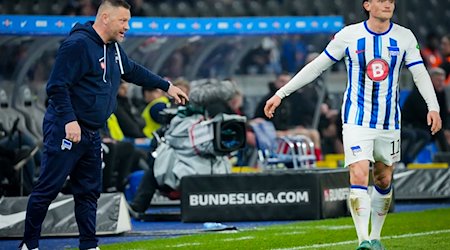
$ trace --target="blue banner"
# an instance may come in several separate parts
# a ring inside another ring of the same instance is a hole
[[[257,35],[280,34],[301,34],[324,33],[334,33],[340,30],[344,25],[342,16],[329,16],[323,17],[240,17],[218,18],[170,18],[148,17],[134,17],[129,21],[130,29],[127,33],[127,36],[166,36],[215,35]],[[67,35],[72,27],[78,22],[83,23],[94,19],[96,17],[48,16],[10,15],[0,15],[0,35]]]

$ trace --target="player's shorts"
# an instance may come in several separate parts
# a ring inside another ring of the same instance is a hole
[[[363,127],[351,124],[343,124],[343,142],[345,158],[345,166],[348,166],[353,163],[363,160],[368,160],[372,162],[382,162],[387,165],[391,166],[400,160],[400,130],[386,130]]]

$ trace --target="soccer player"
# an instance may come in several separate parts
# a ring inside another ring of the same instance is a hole
[[[380,241],[381,230],[392,199],[392,190],[391,185],[393,166],[400,158],[400,115],[398,82],[401,69],[404,65],[411,71],[414,81],[426,103],[428,108],[427,123],[432,134],[438,132],[442,126],[437,99],[430,78],[424,65],[416,38],[410,30],[391,22],[395,6],[395,0],[363,0],[362,5],[368,17],[367,21],[347,26],[337,33],[320,56],[306,66],[289,82],[267,101],[264,110],[266,116],[272,118],[282,99],[313,80],[334,63],[344,58],[348,73],[347,87],[343,99],[342,112],[345,165],[349,167],[351,188],[348,203],[359,240],[359,249],[385,249]],[[369,165],[373,163],[374,188],[370,197],[368,193]],[[371,220],[371,231],[369,235],[369,220]]]

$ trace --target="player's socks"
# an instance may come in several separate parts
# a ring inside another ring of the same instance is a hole
[[[371,203],[369,195],[367,191],[367,187],[365,186],[352,185],[350,190],[350,194],[348,200],[348,206],[350,210],[356,230],[358,236],[359,244],[364,241],[369,241],[369,222],[371,206]]]
[[[392,190],[390,185],[387,189],[381,189],[375,185],[372,191],[371,200],[372,209],[371,213],[371,228],[370,239],[375,239],[379,241],[382,228],[387,214],[389,210],[390,205],[392,198]]]

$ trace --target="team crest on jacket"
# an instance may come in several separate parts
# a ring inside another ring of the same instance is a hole
[[[372,81],[376,82],[380,82],[386,79],[389,73],[389,65],[385,60],[378,58],[376,58],[372,60],[367,64],[366,72],[368,76]]]

